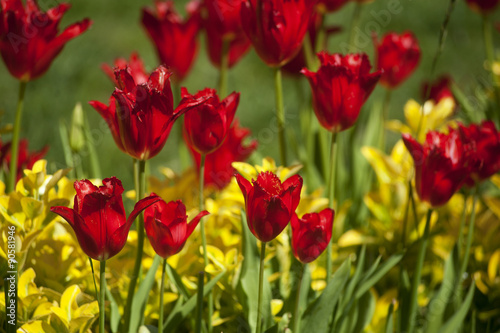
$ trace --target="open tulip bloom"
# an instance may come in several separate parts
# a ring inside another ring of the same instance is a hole
[[[101,68],[105,74],[109,77],[116,87],[120,88],[122,83],[118,80],[121,76],[121,74],[118,78],[115,74],[115,69],[124,70],[131,75],[134,81],[135,85],[144,84],[148,82],[149,76],[145,69],[144,64],[142,60],[139,56],[137,52],[133,52],[130,57],[129,62],[125,59],[121,58],[116,59],[113,64],[113,67],[107,64],[103,64]]]

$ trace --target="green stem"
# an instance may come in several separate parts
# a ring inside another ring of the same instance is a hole
[[[264,263],[266,246],[266,242],[261,242],[260,266],[259,277],[258,301],[257,310],[256,331],[257,333],[261,333],[262,329],[262,324],[261,320],[262,316],[262,311],[261,307],[262,303],[263,285],[264,275]]]
[[[466,243],[466,246],[464,254],[462,263],[458,277],[460,279],[461,279],[467,268],[468,263],[469,259],[470,251],[473,238],[475,218],[475,209],[477,201],[478,195],[478,188],[476,184],[475,194],[474,192],[473,200],[472,209],[469,222],[469,226]]]
[[[107,261],[104,260],[100,261],[100,297],[99,308],[100,314],[99,327],[99,331],[100,333],[104,333],[105,331],[105,293],[106,289],[105,270],[105,266],[106,262]]]
[[[300,331],[301,312],[300,305],[300,299],[301,293],[304,287],[303,285],[305,282],[304,276],[306,275],[306,271],[308,267],[308,265],[307,264],[303,264],[302,269],[303,267],[302,272],[298,283],[298,287],[296,297],[295,309],[293,317],[294,318],[293,329],[292,331],[295,333],[299,333]]]
[[[493,38],[492,34],[491,23],[488,15],[484,15],[483,18],[482,29],[483,27],[483,34],[488,65],[487,65],[489,72],[490,72],[494,90],[494,94],[497,105],[500,106],[500,85],[493,71],[493,66],[495,61],[494,54],[494,49]],[[500,118],[500,114],[496,114],[497,118]]]
[[[334,202],[335,194],[335,175],[337,155],[336,143],[337,133],[333,132],[331,137],[330,158],[330,170],[328,187],[329,207],[333,209],[335,208]],[[329,281],[332,274],[332,247],[333,237],[332,237],[327,248],[327,267],[326,284]]]
[[[90,264],[92,273],[93,280],[95,291],[95,292],[96,299],[99,303],[100,301],[98,294],[98,291],[95,278],[95,274],[93,265],[92,261],[93,260],[89,257],[88,256]]]
[[[422,271],[423,266],[427,247],[430,230],[430,223],[433,209],[429,208],[427,215],[424,233],[422,237],[417,260],[417,265],[414,274],[411,289],[410,301],[409,314],[409,321],[406,326],[409,327],[408,332],[412,333],[415,329],[416,321],[416,315],[418,303],[417,301],[418,295],[418,288],[420,284]]]
[[[199,173],[199,210],[200,212],[204,210],[204,197],[203,193],[204,187],[204,180],[205,162],[206,156],[205,154],[201,154],[200,168]],[[204,220],[203,217],[200,221],[200,225],[202,242],[203,253],[204,267],[205,272],[208,265],[207,245]],[[207,320],[208,332],[211,333],[212,331],[212,326],[213,304],[213,297],[211,291],[208,295],[208,316]]]
[[[19,152],[19,140],[23,107],[24,103],[24,98],[27,82],[25,81],[20,81],[19,89],[18,100],[13,131],[13,135],[11,145],[11,155],[9,180],[8,184],[7,193],[11,192],[15,189],[17,174],[17,167]]]
[[[276,102],[277,120],[279,141],[280,153],[280,161],[282,166],[286,166],[287,164],[286,148],[285,139],[285,114],[283,96],[283,94],[281,68],[279,66],[275,71],[275,86]]]
[[[392,93],[392,89],[386,89],[386,90],[382,111],[382,122],[381,127],[380,144],[379,146],[382,151],[385,151],[386,140],[385,131],[385,124],[389,117],[390,105]]]
[[[351,49],[350,52],[355,52],[359,49],[354,45],[354,41],[357,36],[355,32],[355,28],[358,27],[361,15],[362,5],[361,3],[357,2],[356,2],[351,23],[351,25],[349,35],[349,45]]]
[[[467,208],[467,202],[469,197],[467,194],[464,199],[464,205],[461,216],[459,229],[458,232],[457,246],[458,252],[458,256],[460,259],[462,252],[461,254],[461,249],[463,241],[463,233],[465,224],[465,220]]]
[[[164,285],[165,277],[166,263],[166,259],[163,259],[162,270],[161,280],[160,291],[160,308],[159,319],[158,332],[163,332],[163,328],[164,310]]]
[[[228,77],[229,59],[229,50],[230,42],[227,40],[223,40],[222,44],[221,57],[220,69],[219,76],[219,96],[224,99],[227,94]]]
[[[201,333],[202,327],[202,321],[203,305],[204,283],[204,273],[202,270],[198,275],[198,281],[197,302],[197,316],[195,332],[197,333]]]
[[[125,327],[128,331],[130,324],[130,319],[132,308],[132,304],[138,280],[140,280],[144,242],[144,225],[143,214],[141,213],[136,221],[137,239],[137,249],[135,262],[133,271],[131,276],[124,316],[125,316]],[[146,184],[145,175],[145,167],[146,161],[134,159],[134,179],[136,190],[136,201],[138,201],[144,197]]]

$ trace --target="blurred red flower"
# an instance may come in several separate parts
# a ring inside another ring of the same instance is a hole
[[[332,234],[332,230],[335,212],[331,208],[327,208],[318,213],[313,213],[305,214],[300,220],[296,214],[294,214],[291,221],[292,233],[292,246],[294,255],[301,263],[308,263],[313,261],[318,258],[321,253],[326,249],[331,239]]]
[[[499,0],[466,0],[466,1],[468,5],[471,9],[480,13],[483,15],[487,15],[495,10],[499,2]]]
[[[58,34],[58,26],[65,12],[70,8],[69,4],[64,3],[50,9],[45,13],[41,12],[35,0],[27,0],[25,7],[21,0],[1,0],[0,25],[0,53],[11,75],[22,81],[28,81],[36,79],[46,72],[55,58],[62,50],[66,43],[86,31],[92,23],[88,18],[68,26],[62,33]]]
[[[239,101],[240,94],[233,92],[221,102],[214,89],[207,88],[193,95],[189,94],[186,88],[182,88],[181,93],[182,99],[177,109],[183,110],[186,105],[197,104],[184,116],[184,129],[186,133],[188,147],[189,146],[201,154],[208,154],[216,150],[222,144],[226,137],[234,117]]]
[[[241,8],[241,17],[243,29],[250,40],[260,58],[269,66],[276,67],[281,67],[289,61],[299,52],[306,32],[308,27],[309,21],[314,9],[315,1],[309,0],[290,0],[286,1],[278,0],[245,0]],[[260,4],[259,8],[256,7]]]
[[[227,186],[230,182],[236,170],[232,166],[232,162],[244,162],[257,148],[257,140],[252,140],[247,146],[243,142],[250,134],[250,130],[246,128],[240,128],[238,120],[236,118],[227,134],[226,138],[220,147],[206,156],[205,164],[204,185],[214,187],[220,190]],[[195,161],[198,172],[199,171],[201,160],[201,155],[189,145],[189,147],[192,155]]]
[[[334,12],[338,10],[346,4],[350,0],[319,0],[317,4],[317,8],[318,7],[320,12]]]
[[[349,54],[345,56],[338,54],[329,55],[325,52],[320,52],[318,56],[321,62],[321,66],[316,73],[310,71],[305,68],[301,72],[308,78],[313,94],[313,105],[315,113],[321,125],[328,130],[332,132],[340,132],[353,126],[357,119],[361,108],[372,92],[380,77],[381,71],[370,73],[371,66],[366,54]]]
[[[185,20],[174,10],[174,1],[155,1],[155,11],[148,8],[143,8],[142,15],[142,23],[154,44],[159,58],[161,62],[172,70],[174,74],[173,80],[178,83],[186,76],[194,61],[198,49],[197,36],[201,26],[200,1],[193,0],[187,6],[187,10],[189,17]]]
[[[181,200],[173,201],[166,203],[163,199],[146,208],[144,215],[144,224],[147,235],[153,248],[157,254],[165,259],[181,251],[187,239],[192,233],[198,224],[201,218],[209,214],[206,210],[201,212],[190,222],[187,222],[186,208]]]
[[[376,35],[373,36],[374,44],[376,49],[377,59],[377,68],[383,71],[380,81],[386,88],[394,89],[411,75],[416,68],[420,60],[421,54],[420,48],[417,40],[412,32],[404,32],[402,35],[392,32],[385,35],[380,43]]]
[[[19,150],[17,163],[16,178],[16,182],[22,178],[24,168],[25,169],[32,169],[35,162],[43,158],[48,151],[49,147],[47,146],[36,152],[28,152],[28,140],[22,138],[19,143]],[[11,159],[11,141],[3,144],[0,140],[0,167],[6,172],[10,172],[9,168]]]
[[[443,75],[431,83],[427,82],[422,83],[421,92],[422,99],[427,99],[434,100],[436,104],[444,98],[451,98],[455,101],[453,94],[450,88],[452,80],[448,75]],[[426,97],[428,89],[430,94]]]
[[[263,172],[258,175],[257,180],[252,180],[252,184],[240,175],[236,173],[236,179],[245,199],[245,206],[248,226],[250,230],[256,238],[263,242],[268,242],[277,237],[289,223],[300,201],[300,196],[303,180],[299,175],[295,175],[289,178],[282,183],[276,175],[270,172]]]
[[[115,68],[115,76],[118,86],[112,94],[109,106],[97,101],[92,101],[88,103],[95,108],[107,122],[116,144],[122,151],[139,160],[147,160],[157,155],[163,147],[168,137],[174,121],[188,109],[178,111],[173,109],[173,98],[169,79],[171,75],[165,66],[160,66],[150,75],[146,83],[137,84],[128,67],[124,69]]]
[[[119,69],[126,70],[132,77],[136,85],[142,84],[148,82],[149,75],[146,71],[142,60],[139,56],[137,52],[133,52],[130,57],[129,61],[123,58],[119,58],[114,60],[113,67],[107,64],[102,64],[101,68],[104,72],[112,81],[117,87],[121,85],[119,84],[115,75],[115,69]]]
[[[469,150],[468,144],[462,142],[459,132],[450,128],[450,133],[446,134],[433,131],[428,132],[426,136],[426,140],[423,145],[418,142],[408,134],[403,134],[403,142],[413,158],[415,167],[415,186],[421,201],[426,202],[434,207],[440,206],[446,204],[454,193],[463,185],[470,172],[470,161],[468,152]]]
[[[113,177],[103,179],[103,186],[97,187],[88,180],[75,181],[74,186],[76,193],[73,209],[62,206],[51,207],[51,211],[59,215],[67,221],[73,229],[83,251],[91,258],[100,261],[109,259],[119,253],[126,243],[128,232],[135,218],[147,207],[160,200],[159,196],[151,195],[141,200],[136,203],[134,209],[127,220],[122,199],[123,188],[120,179]]]

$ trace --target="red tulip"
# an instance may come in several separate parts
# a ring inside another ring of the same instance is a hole
[[[114,61],[114,66],[113,68],[107,64],[103,64],[101,67],[104,72],[113,82],[118,88],[120,84],[117,80],[115,73],[115,69],[127,70],[132,77],[136,85],[147,83],[149,75],[146,71],[142,60],[136,52],[132,52],[130,59],[127,63],[127,59],[119,58]]]
[[[440,77],[432,83],[426,82],[423,83],[421,89],[421,95],[423,99],[429,98],[427,99],[434,100],[436,104],[444,98],[451,98],[454,100],[453,94],[450,88],[452,80],[449,76],[445,75]]]
[[[318,7],[320,12],[334,12],[338,10],[346,4],[349,0],[319,0],[317,6]]]
[[[263,242],[268,242],[275,238],[280,234],[290,221],[300,201],[300,196],[303,180],[299,175],[292,176],[282,183],[276,175],[270,172],[263,172],[258,175],[257,180],[252,180],[252,184],[240,175],[236,174],[236,179],[245,199],[245,206],[246,210],[248,227],[257,239]]]
[[[184,128],[187,135],[187,142],[190,147],[201,154],[208,154],[216,150],[223,142],[226,137],[234,117],[239,101],[240,94],[234,92],[224,99],[221,102],[214,89],[205,89],[194,95],[189,94],[186,88],[182,88],[181,93],[182,99],[178,108],[182,110],[187,105],[198,104],[184,116]]]
[[[440,206],[446,204],[454,193],[463,185],[470,171],[468,153],[469,147],[462,142],[458,131],[451,129],[449,134],[445,134],[437,132],[431,131],[427,133],[425,144],[421,144],[408,134],[403,134],[403,139],[404,143],[414,160],[415,170],[416,174],[415,179],[415,183],[416,189],[421,201],[429,203],[433,207]]]
[[[181,251],[187,239],[192,233],[198,224],[201,218],[209,214],[206,210],[201,212],[190,222],[187,222],[186,208],[181,200],[167,202],[160,200],[147,208],[144,213],[144,223],[147,235],[153,248],[158,255],[164,258],[169,257]]]
[[[459,131],[461,136],[461,140],[464,144],[468,144],[470,148],[468,154],[471,161],[471,172],[466,182],[470,186],[489,178],[500,170],[500,134],[492,121],[483,121],[480,125],[472,124],[467,127],[459,123]]]
[[[232,166],[232,162],[243,162],[250,156],[257,147],[257,141],[253,140],[247,146],[242,143],[251,132],[246,128],[240,128],[237,118],[233,124],[229,130],[226,138],[220,147],[213,152],[207,155],[205,161],[205,167],[204,182],[205,186],[211,186],[220,190],[227,186],[230,182],[235,170]],[[189,146],[192,155],[195,161],[198,171],[199,171],[201,160],[201,155],[190,146]]]
[[[331,208],[327,208],[318,213],[305,214],[301,219],[294,213],[291,221],[292,233],[292,245],[294,256],[303,263],[308,263],[313,261],[318,258],[321,253],[326,249],[330,241],[332,234],[332,229],[335,213]]]
[[[492,13],[496,8],[499,2],[499,0],[466,0],[466,1],[468,5],[471,9],[480,13],[483,15],[486,15]]]
[[[244,32],[242,28],[240,16],[240,11],[242,0],[205,0],[205,6],[207,10],[207,15],[204,24],[207,34],[207,44],[210,60],[215,66],[220,67],[222,54],[223,42],[228,43],[228,66],[233,67],[249,49],[251,44]]]
[[[385,35],[380,43],[379,42],[376,35],[374,35],[374,41],[377,57],[377,68],[384,71],[379,82],[388,88],[394,89],[411,75],[418,65],[421,55],[420,48],[417,40],[412,32],[406,32],[400,35],[393,33],[389,33]]]
[[[45,13],[40,11],[35,0],[27,0],[25,7],[21,0],[1,0],[0,25],[0,51],[3,59],[10,73],[16,78],[23,81],[29,81],[38,78],[47,71],[55,57],[60,53],[67,42],[86,31],[92,23],[88,18],[71,25],[58,35],[58,25],[64,14],[71,6],[64,3],[50,9]]]
[[[160,61],[171,69],[174,73],[174,80],[179,82],[186,76],[194,61],[198,46],[197,40],[197,36],[201,26],[201,17],[199,11],[199,2],[195,0],[189,3],[187,7],[189,17],[186,21],[174,10],[174,1],[155,2],[155,6],[156,12],[148,8],[144,8],[142,14],[142,23],[155,46]]]
[[[93,185],[89,180],[76,181],[74,185],[76,192],[73,209],[61,206],[57,206],[51,207],[51,211],[59,215],[67,221],[73,229],[83,251],[91,258],[100,261],[109,259],[119,253],[126,243],[128,232],[134,220],[144,209],[160,200],[158,196],[152,195],[137,202],[132,212],[127,220],[122,200],[122,194],[124,190],[119,179],[112,177],[103,180],[103,186],[98,187]]]
[[[309,19],[313,12],[315,1],[311,0],[245,0],[241,8],[241,17],[243,29],[260,57],[268,65],[274,67],[281,67],[289,61],[299,52],[309,24]]]
[[[325,52],[320,52],[318,56],[321,62],[321,66],[316,73],[310,71],[304,68],[302,72],[308,79],[313,92],[313,105],[315,113],[321,125],[328,130],[334,132],[340,132],[353,126],[357,119],[362,106],[369,97],[380,77],[381,71],[369,73],[371,68],[368,58],[365,54],[349,54],[345,56],[338,54],[329,55]]]
[[[116,144],[122,151],[139,160],[147,160],[157,155],[163,147],[168,137],[174,121],[188,108],[178,111],[173,109],[173,98],[169,78],[172,74],[163,66],[159,66],[150,76],[147,83],[137,84],[129,69],[115,69],[115,75],[118,86],[113,93],[109,106],[97,101],[91,101],[90,104],[98,111],[108,124]]]
[[[32,169],[32,168],[36,161],[42,159],[47,152],[49,148],[45,146],[42,150],[35,152],[28,152],[28,141],[25,139],[21,139],[19,143],[19,151],[17,163],[16,177],[16,181],[19,181],[22,177],[24,169]],[[0,169],[2,166],[5,171],[10,172],[9,168],[11,159],[11,142],[6,143],[5,146],[0,140]]]

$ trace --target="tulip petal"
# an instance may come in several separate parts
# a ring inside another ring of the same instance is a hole
[[[73,227],[75,223],[75,220],[80,217],[77,217],[78,213],[73,209],[67,207],[61,206],[55,206],[50,208],[50,209],[53,213],[57,214],[63,218]]]
[[[242,192],[246,202],[247,199],[248,201],[249,193],[251,193],[253,191],[253,187],[251,183],[245,178],[239,174],[235,174],[235,177],[238,184]]]
[[[161,201],[159,200],[163,200],[158,196],[154,194],[151,194],[151,195],[138,201],[135,205],[133,210],[130,214],[127,220],[126,224],[131,225],[136,218],[142,211],[155,203]]]
[[[207,210],[203,211],[198,214],[188,223],[187,228],[186,238],[188,238],[192,233],[197,226],[201,218],[210,214]]]

